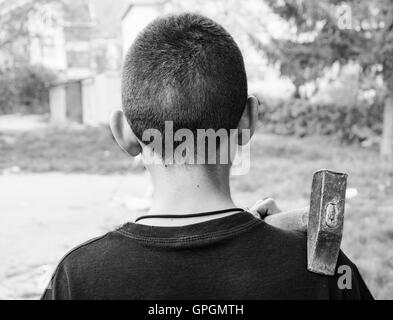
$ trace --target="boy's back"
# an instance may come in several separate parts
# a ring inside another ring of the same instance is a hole
[[[301,233],[279,230],[244,212],[224,218],[182,227],[155,227],[133,224],[127,224],[116,231],[82,245],[66,256],[60,264],[43,299],[188,299],[367,299],[372,297],[354,265],[341,252],[338,265],[350,266],[352,274],[352,290],[340,290],[338,286],[339,275],[331,278],[307,272],[306,261],[306,236]]]

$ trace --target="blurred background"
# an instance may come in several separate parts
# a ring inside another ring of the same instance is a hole
[[[166,13],[188,11],[200,12],[223,24],[239,44],[245,57],[251,92],[257,95],[264,104],[260,114],[260,128],[252,147],[252,167],[249,175],[233,177],[234,198],[240,206],[250,206],[261,198],[274,197],[283,210],[308,206],[313,171],[323,168],[349,173],[349,186],[343,246],[344,251],[356,263],[375,297],[393,300],[393,0],[358,1],[314,0],[170,0],[166,1],[130,0],[0,0],[0,299],[38,299],[58,262],[70,249],[92,237],[100,235],[134,218],[149,207],[149,180],[141,164],[128,159],[115,145],[108,128],[108,118],[111,111],[121,106],[120,79],[122,59],[139,31],[155,18]]]

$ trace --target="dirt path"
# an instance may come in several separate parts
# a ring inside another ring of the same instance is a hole
[[[123,176],[66,175],[60,174],[41,174],[37,175],[0,175],[0,284],[0,299],[37,299],[44,289],[57,263],[69,250],[91,238],[101,235],[117,226],[133,219],[137,213],[144,210],[148,205],[148,199],[144,198],[148,182],[147,178],[144,174]]]

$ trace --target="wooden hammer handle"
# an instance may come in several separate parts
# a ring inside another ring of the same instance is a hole
[[[292,230],[307,231],[308,220],[309,214],[309,207],[288,212],[286,212],[270,215],[265,218],[265,222],[275,227],[286,230]]]

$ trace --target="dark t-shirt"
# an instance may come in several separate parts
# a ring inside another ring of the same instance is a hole
[[[129,223],[117,230],[80,246],[69,253],[59,265],[43,298],[48,300],[57,299],[91,299],[152,300],[193,299],[197,300],[216,299],[373,299],[354,264],[341,252],[339,257],[338,266],[349,266],[352,277],[343,282],[353,288],[343,290],[338,287],[340,275],[329,277],[307,272],[307,254],[306,235],[302,233],[284,231],[273,227],[245,212],[220,219],[182,227],[153,227]]]

